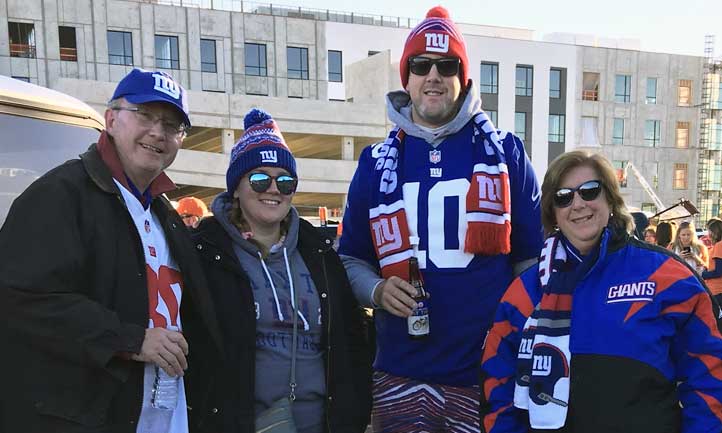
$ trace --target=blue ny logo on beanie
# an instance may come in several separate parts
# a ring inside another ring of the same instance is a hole
[[[232,149],[229,167],[226,174],[227,186],[229,192],[235,191],[241,178],[249,171],[261,166],[278,167],[286,169],[292,176],[297,177],[295,160],[282,135],[280,130],[270,114],[260,109],[253,108],[244,118],[244,133]]]

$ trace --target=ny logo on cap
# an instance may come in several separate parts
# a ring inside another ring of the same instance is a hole
[[[265,163],[276,163],[278,162],[277,155],[277,151],[273,150],[263,150],[265,151],[260,151],[262,161],[260,162]]]
[[[425,33],[426,43],[426,52],[432,52],[447,53],[449,48],[449,34]]]
[[[155,73],[151,76],[153,76],[155,80],[155,84],[154,89],[170,96],[175,99],[180,99],[180,86],[168,76],[161,74]]]

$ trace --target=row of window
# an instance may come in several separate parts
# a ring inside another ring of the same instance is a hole
[[[108,45],[109,63],[132,66],[133,60],[132,36],[130,32],[108,31]],[[178,36],[155,35],[156,67],[167,69],[180,69],[178,41]],[[266,44],[245,43],[244,47],[245,69],[245,74],[255,76],[268,76]],[[309,80],[308,48],[300,47],[287,47],[287,78]],[[216,41],[212,39],[201,39],[201,71],[212,73],[217,73]],[[340,80],[341,71],[334,69],[334,74],[338,74]],[[331,64],[331,56],[329,56],[329,64]],[[337,60],[340,64],[340,55]]]
[[[559,114],[550,114],[548,120],[548,142],[561,143],[565,143],[565,115]],[[526,142],[527,138],[527,133],[526,129],[527,121],[527,112],[515,112],[515,120],[514,133]]]
[[[565,115],[559,114],[549,114],[548,142],[561,143],[565,143]],[[524,141],[527,142],[527,115],[530,113],[522,112],[515,112],[514,133],[516,135]],[[497,110],[484,110],[495,126],[500,127],[497,123]]]
[[[28,23],[8,22],[11,57],[36,58],[36,52],[34,24]],[[133,66],[132,33],[117,31],[108,31],[108,46],[109,64]],[[178,41],[178,36],[155,35],[156,67],[167,69],[180,69]],[[245,75],[267,76],[266,44],[245,43]],[[288,78],[309,79],[308,56],[308,49],[301,47],[287,47]],[[75,27],[59,26],[60,59],[66,61],[77,61],[77,47]],[[498,94],[499,63],[481,62],[480,69],[480,93]],[[526,65],[516,65],[515,93],[519,96],[533,96],[533,67]],[[216,41],[212,39],[201,39],[201,71],[213,73],[217,72]],[[631,103],[632,75],[616,74],[614,100],[618,103]],[[582,100],[598,101],[600,74],[592,72],[583,72]],[[328,82],[343,82],[342,51],[328,50]],[[560,98],[562,94],[562,69],[550,68],[549,98]],[[679,80],[677,106],[692,106],[692,80]],[[648,77],[646,83],[645,104],[657,104],[658,78]]]
[[[644,132],[644,144],[649,147],[659,147],[661,143],[661,120],[646,120]],[[688,148],[690,143],[690,122],[682,121],[676,122],[675,137],[675,147],[680,148]],[[617,145],[623,145],[624,141],[625,119],[621,118],[614,118],[612,132],[612,144]]]
[[[481,62],[480,69],[480,89],[481,93],[492,94],[498,94],[499,67],[498,63]],[[519,96],[533,96],[533,67],[526,65],[516,65],[515,95]],[[549,98],[561,98],[562,93],[561,84],[562,70],[553,68],[550,71],[549,94]]]
[[[36,58],[36,52],[34,24],[28,23],[9,22],[10,55],[14,57]],[[132,33],[121,31],[107,31],[108,59],[109,64],[133,66],[133,52]],[[155,35],[155,49],[156,67],[166,69],[180,69],[178,36]],[[245,43],[245,75],[268,76],[266,44]],[[308,48],[298,47],[287,47],[287,72],[289,78],[309,80]],[[77,61],[77,47],[75,27],[59,26],[60,59],[66,61]],[[216,41],[212,39],[200,39],[201,67],[202,72],[217,73]],[[342,51],[328,50],[328,81],[343,82],[342,61]]]
[[[548,142],[561,143],[565,143],[565,115],[561,114],[550,114],[548,120]],[[645,120],[644,144],[649,147],[659,147],[661,143],[661,120]],[[680,121],[676,123],[675,147],[679,148],[688,148],[690,144],[690,122]],[[612,144],[617,145],[624,145],[624,139],[625,119],[621,118],[613,118],[612,140]],[[526,141],[527,112],[516,112],[515,116],[514,133],[522,139]],[[718,141],[722,141],[722,125],[718,125],[713,131],[713,135],[711,143],[714,148],[722,146]],[[495,125],[497,125],[497,111],[488,110],[487,113]]]
[[[548,143],[565,143],[565,114],[550,114],[548,120]],[[649,147],[661,147],[661,120],[646,120],[643,143]],[[690,147],[690,121],[677,121],[675,132],[675,147],[683,149]],[[611,144],[616,145],[625,145],[625,118],[614,118],[613,123]],[[527,112],[515,112],[514,133],[523,140],[527,140]],[[708,141],[709,148],[715,150],[722,150],[722,124],[715,124],[711,126]],[[485,110],[493,123],[498,126],[497,121],[497,110]],[[583,118],[590,120],[596,125],[597,118]]]
[[[498,63],[481,62],[480,69],[480,93],[498,94]],[[525,65],[516,65],[515,94],[518,96],[533,96],[533,67]],[[618,103],[631,103],[632,76],[619,74],[615,76],[615,90],[614,101]],[[583,78],[583,86],[582,100],[598,101],[599,79],[599,73],[585,72]],[[677,106],[691,106],[692,100],[692,80],[679,80]],[[561,85],[562,69],[550,68],[549,93],[549,98],[560,98],[562,94]],[[645,104],[657,104],[657,97],[658,79],[654,77],[648,77],[646,84]]]
[[[10,57],[36,58],[36,44],[35,39],[34,24],[12,22],[8,22],[8,28],[10,44]],[[58,26],[59,42],[59,55],[61,60],[68,61],[77,61],[77,46],[75,28],[66,26]]]
[[[675,189],[688,189],[688,163],[674,163],[673,165],[672,188]],[[629,161],[623,160],[613,160],[612,164],[615,170],[617,178],[620,188],[626,188],[628,183],[627,168]],[[658,163],[652,163],[652,186],[656,189],[659,183],[658,176]],[[653,204],[642,204],[642,211],[649,211],[654,213],[658,212],[655,209]]]
[[[632,75],[618,74],[615,77],[615,83],[614,102],[626,104],[631,102],[632,98]],[[589,101],[599,101],[599,92],[600,74],[593,72],[583,72],[583,86],[582,99]],[[682,79],[678,81],[677,105],[683,107],[690,107],[692,104],[692,80]],[[658,103],[658,78],[654,77],[648,77],[646,81],[644,104],[654,105]]]
[[[265,44],[249,43],[245,43],[244,51],[245,53],[245,74],[255,76],[268,76],[267,61],[267,52]],[[292,47],[287,47],[287,74],[288,78],[302,79],[309,80],[308,53],[308,48]],[[342,55],[342,51],[328,50],[328,81],[333,82],[343,82]]]

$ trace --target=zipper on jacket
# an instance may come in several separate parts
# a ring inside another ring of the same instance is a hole
[[[326,418],[327,432],[331,433],[330,418],[330,408],[332,401],[332,396],[330,390],[331,366],[332,368],[331,353],[331,324],[332,320],[329,284],[325,260],[326,251],[318,249],[321,254],[321,263],[324,279],[327,308],[327,314],[328,318],[326,326],[327,328],[327,355],[326,384],[327,391],[326,406],[327,407],[325,417]]]
[[[266,427],[262,429],[257,431],[256,433],[264,433],[264,432],[273,430],[284,424],[288,424],[290,420],[281,420]]]

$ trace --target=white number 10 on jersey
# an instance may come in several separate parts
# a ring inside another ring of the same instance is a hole
[[[427,240],[428,250],[419,249],[417,255],[420,268],[426,268],[426,261],[430,260],[437,268],[466,268],[473,259],[475,255],[464,252],[467,227],[466,212],[466,196],[469,189],[469,180],[459,179],[438,182],[429,190],[428,197]],[[420,182],[411,182],[403,184],[403,192],[404,204],[411,236],[418,236],[418,199]],[[446,197],[458,197],[458,222],[446,221],[444,201]],[[456,224],[459,249],[445,249],[445,226]]]

